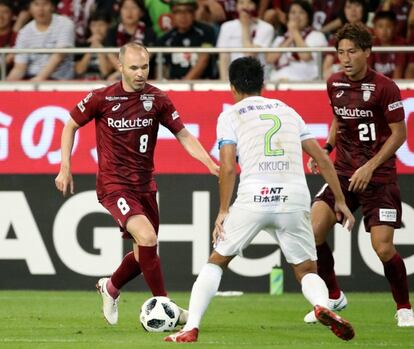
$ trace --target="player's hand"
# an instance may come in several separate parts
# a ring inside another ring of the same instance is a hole
[[[212,241],[213,245],[216,245],[219,240],[223,240],[224,238],[224,234],[223,223],[228,214],[228,212],[219,212],[215,222],[215,227],[212,234],[213,239]]]
[[[310,172],[314,174],[318,174],[319,173],[319,169],[317,165],[317,163],[313,158],[309,158],[308,163],[307,161],[307,166]]]
[[[366,188],[371,180],[373,171],[369,165],[365,164],[356,170],[349,180],[350,184],[348,188],[349,191],[356,192],[363,192]]]
[[[342,224],[348,231],[352,231],[352,229],[355,223],[355,219],[345,202],[335,202],[335,211],[337,220],[342,222]]]
[[[70,194],[74,194],[74,183],[72,175],[70,171],[66,171],[61,169],[58,175],[55,179],[55,184],[57,189],[62,192],[63,196],[65,197]]]

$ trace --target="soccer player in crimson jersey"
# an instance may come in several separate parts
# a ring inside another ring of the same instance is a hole
[[[370,233],[372,245],[384,267],[384,273],[390,285],[393,297],[396,303],[398,326],[403,327],[414,326],[413,312],[410,305],[406,269],[403,260],[395,248],[393,241],[394,229],[401,227],[401,202],[396,172],[395,153],[406,139],[406,127],[404,119],[404,111],[399,89],[393,81],[369,68],[368,61],[372,45],[371,35],[364,26],[357,24],[348,24],[338,32],[336,46],[337,52],[343,71],[335,74],[327,81],[327,88],[334,116],[325,148],[330,152],[336,147],[335,165],[348,206],[353,212],[360,206],[363,212],[366,231]],[[311,212],[311,219],[317,247],[318,261],[318,273],[325,281],[329,289],[330,309],[340,310],[347,305],[347,301],[336,280],[332,251],[326,241],[326,236],[337,221],[333,209],[333,198],[331,190],[326,184],[316,196]],[[315,317],[313,311],[305,316],[305,322],[313,322]],[[314,161],[310,158],[309,167],[315,174],[318,170]]]
[[[118,306],[120,290],[126,283],[142,273],[146,282],[154,296],[167,296],[164,284],[159,257],[157,253],[157,237],[159,225],[159,217],[156,196],[157,189],[153,174],[154,168],[153,158],[159,124],[163,125],[171,131],[189,154],[206,165],[212,174],[218,175],[218,167],[195,137],[186,130],[177,111],[168,97],[157,88],[147,83],[149,68],[149,53],[145,47],[136,43],[129,43],[120,48],[119,59],[119,69],[122,75],[122,81],[101,89],[95,90],[86,96],[70,113],[71,117],[65,126],[62,135],[62,159],[60,171],[55,180],[56,186],[64,195],[74,193],[74,183],[70,168],[70,160],[75,134],[78,128],[93,120],[95,120],[98,157],[97,192],[98,200],[111,214],[117,222],[124,234],[124,238],[132,238],[133,250],[125,256],[120,266],[110,278],[103,278],[98,281],[97,288],[103,299],[103,311],[108,324],[115,325],[118,320]],[[181,311],[180,322],[186,323],[186,311]]]

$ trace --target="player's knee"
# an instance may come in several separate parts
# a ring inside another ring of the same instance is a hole
[[[138,233],[136,239],[139,246],[155,246],[158,242],[157,236],[154,231],[146,231]]]
[[[386,261],[390,259],[395,253],[395,249],[393,245],[392,244],[380,243],[382,244],[377,244],[373,245],[373,247],[377,255],[381,261]]]

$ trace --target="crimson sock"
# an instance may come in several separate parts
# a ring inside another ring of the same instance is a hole
[[[409,296],[407,276],[406,270],[404,262],[398,252],[388,261],[383,263],[385,275],[390,285],[392,293],[394,299],[397,304],[397,310],[402,308],[406,308],[410,309],[411,305],[409,300]]]
[[[111,297],[116,298],[119,294],[119,290],[127,283],[133,279],[137,276],[141,274],[140,264],[135,260],[134,254],[132,251],[125,255],[125,256],[117,270],[113,274],[107,284],[107,290]]]
[[[319,276],[324,280],[328,288],[329,292],[329,299],[338,299],[340,296],[340,289],[338,285],[334,269],[334,260],[331,249],[325,241],[322,245],[317,246],[317,258],[318,256],[317,267]]]
[[[139,258],[141,269],[143,273],[145,279],[154,297],[155,296],[168,296],[164,286],[164,281],[162,272],[161,267],[160,259],[157,253],[157,245],[153,246],[138,246],[139,252]]]

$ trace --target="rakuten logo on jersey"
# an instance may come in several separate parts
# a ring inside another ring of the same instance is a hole
[[[365,110],[357,108],[347,108],[346,106],[340,107],[334,106],[335,113],[340,116],[344,119],[356,119],[361,118],[372,117],[374,116],[372,110]]]
[[[113,127],[118,129],[118,131],[127,131],[136,129],[140,129],[144,127],[152,126],[153,124],[153,119],[148,118],[139,118],[139,117],[135,119],[127,119],[123,118],[119,119],[108,118],[107,123],[109,127]]]

